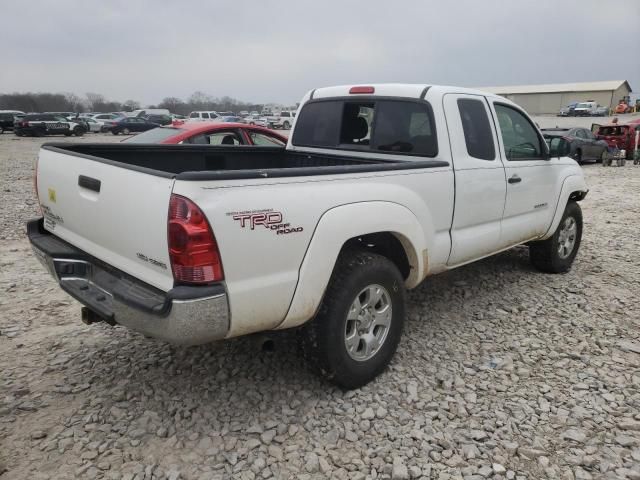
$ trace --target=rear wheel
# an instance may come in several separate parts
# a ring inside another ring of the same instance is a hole
[[[287,129],[286,130],[290,129],[290,123],[287,121],[286,120],[283,124],[283,129]]]
[[[113,129],[112,131],[111,129],[111,133],[114,135],[117,135],[121,132],[118,130]]]
[[[385,369],[395,352],[401,336],[405,315],[406,296],[403,279],[397,267],[387,258],[371,252],[356,250],[347,250],[340,255],[316,317],[301,329],[301,346],[305,357],[316,371],[339,386],[348,389],[357,388],[369,382]]]
[[[84,132],[84,129],[80,127],[75,127],[73,131],[73,134],[78,137],[79,137],[83,136]]]
[[[539,270],[549,273],[562,273],[566,272],[570,269],[580,247],[583,227],[582,215],[580,206],[575,201],[570,201],[567,205],[561,220],[556,230],[552,236],[545,240],[531,243],[529,247],[530,253],[530,259],[533,265]]]

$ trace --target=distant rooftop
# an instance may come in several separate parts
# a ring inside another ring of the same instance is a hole
[[[627,80],[611,80],[609,81],[583,82],[575,83],[550,84],[528,85],[499,86],[497,87],[477,87],[477,89],[491,93],[507,95],[512,94],[539,93],[577,92],[584,91],[609,91],[618,89],[621,85],[626,84],[630,92],[632,90]]]

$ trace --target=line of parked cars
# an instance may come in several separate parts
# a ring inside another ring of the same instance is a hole
[[[275,114],[269,112],[243,111],[238,114],[228,111],[195,111],[186,116],[172,114],[166,109],[142,109],[131,112],[96,112],[84,113],[62,112],[29,113],[13,110],[0,111],[0,132],[12,131],[19,136],[70,135],[80,136],[90,132],[110,132],[115,135],[145,132],[160,126],[177,125],[194,122],[234,123],[267,128],[288,130],[292,127],[296,112],[292,110],[285,110]]]
[[[579,163],[587,161],[605,162],[615,151],[623,151],[626,159],[632,160],[637,149],[636,132],[640,132],[640,117],[625,124],[612,123],[603,125],[592,123],[591,130],[581,127],[557,128],[543,128],[541,131],[550,148],[554,148],[562,139],[569,144],[569,156]]]
[[[572,102],[560,109],[558,116],[605,116],[609,114],[609,108],[600,105],[593,101],[588,101],[586,102]]]

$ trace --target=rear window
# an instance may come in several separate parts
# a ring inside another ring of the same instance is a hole
[[[598,131],[598,135],[612,136],[616,136],[625,135],[628,127],[626,126],[606,126],[604,127],[600,127]]]
[[[368,151],[397,154],[435,157],[438,151],[433,113],[429,104],[425,102],[394,100],[378,100],[371,98],[359,100],[320,100],[307,103],[300,112],[292,140],[293,145],[300,146]]]
[[[169,138],[184,132],[184,129],[168,127],[158,127],[146,131],[132,137],[122,142],[131,143],[159,143]]]
[[[484,160],[495,160],[495,149],[491,127],[487,113],[483,101],[472,99],[457,99],[458,106],[464,133],[466,146],[468,154],[472,157]]]

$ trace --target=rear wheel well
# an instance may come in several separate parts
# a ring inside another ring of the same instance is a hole
[[[346,241],[342,248],[341,252],[347,249],[356,248],[374,252],[387,258],[395,264],[403,278],[406,280],[410,274],[411,266],[406,252],[400,240],[392,232],[376,232],[354,237]]]

